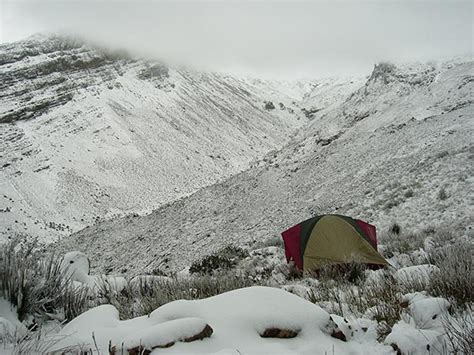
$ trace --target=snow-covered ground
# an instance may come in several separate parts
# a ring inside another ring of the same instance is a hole
[[[245,246],[247,253],[242,253],[233,267],[215,264],[213,271],[181,272],[171,277],[152,275],[126,276],[89,274],[90,260],[81,252],[69,252],[61,260],[62,277],[71,281],[77,292],[87,291],[86,303],[90,309],[65,324],[60,322],[65,319],[63,306],[32,314],[22,324],[16,317],[16,309],[0,298],[0,353],[39,353],[58,354],[88,351],[92,354],[108,353],[115,354],[268,354],[366,354],[370,352],[378,354],[410,354],[421,355],[458,353],[470,343],[468,338],[473,326],[472,295],[468,295],[463,304],[454,293],[469,289],[469,269],[473,264],[466,257],[471,255],[474,245],[471,239],[426,232],[416,237],[425,242],[418,250],[415,242],[402,252],[396,250],[393,243],[382,244],[381,249],[394,255],[388,259],[392,265],[410,265],[386,270],[361,270],[358,278],[351,281],[343,274],[320,274],[317,279],[309,275],[292,276],[285,259],[282,243],[274,238],[264,242],[270,246],[257,247]],[[240,287],[231,285],[234,276],[267,286]],[[462,247],[462,253],[444,255],[442,259],[434,257],[439,250]],[[435,284],[448,285],[453,281],[454,289],[440,296]],[[451,280],[449,276],[456,270],[442,271],[449,263],[460,272],[458,280]],[[67,307],[81,307],[80,299],[69,296],[70,302]],[[26,325],[32,326],[33,315],[39,328],[31,331],[26,330]],[[221,293],[208,287],[213,284],[230,291]],[[200,300],[200,291],[215,295]],[[203,272],[212,274],[196,283],[202,276],[196,273]],[[164,293],[171,297],[171,302],[162,302]],[[427,264],[428,259],[437,264]],[[397,236],[405,240],[409,236]]]

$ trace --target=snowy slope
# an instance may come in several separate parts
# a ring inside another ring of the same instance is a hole
[[[354,92],[348,99],[335,102],[325,110],[314,112],[308,125],[281,151],[269,154],[250,169],[223,182],[203,189],[188,197],[163,207],[146,216],[115,219],[90,227],[63,240],[57,247],[62,250],[80,249],[96,261],[95,269],[150,271],[154,269],[176,270],[230,243],[243,244],[269,237],[314,214],[335,212],[352,215],[376,224],[381,232],[386,231],[391,223],[398,222],[403,228],[412,229],[444,225],[464,230],[472,225],[474,188],[472,161],[474,124],[472,99],[474,63],[458,61],[436,65],[378,66],[362,86],[355,85]],[[307,112],[318,107],[316,93],[305,96]]]
[[[0,216],[1,232],[4,237],[16,232],[23,232],[49,240],[76,231],[101,219],[136,212],[143,214],[246,169],[252,161],[260,160],[269,151],[280,149],[307,119],[298,105],[315,85],[309,82],[282,82],[233,77],[227,75],[195,72],[181,68],[170,68],[160,63],[134,59],[121,52],[107,52],[70,39],[37,36],[26,41],[0,46]]]

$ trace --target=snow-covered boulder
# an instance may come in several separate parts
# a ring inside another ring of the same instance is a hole
[[[61,269],[67,279],[72,281],[75,287],[87,286],[92,292],[96,293],[101,289],[105,289],[117,293],[124,289],[127,284],[127,282],[125,278],[121,276],[97,275],[90,275],[90,262],[88,258],[84,253],[77,251],[73,251],[65,254],[61,262]]]
[[[392,347],[403,354],[426,355],[437,353],[443,354],[447,352],[447,346],[442,318],[446,316],[450,305],[446,299],[430,297],[423,293],[417,292],[403,295],[400,302],[407,307],[407,314],[403,314],[401,320],[393,326],[391,333],[385,338],[385,343],[392,345]]]
[[[84,253],[77,251],[73,251],[65,254],[61,262],[61,269],[65,274],[69,278],[73,281],[80,282],[84,284],[88,284],[90,280],[89,281],[89,277],[90,263],[88,257]]]
[[[444,341],[443,336],[440,332],[432,330],[425,330],[414,327],[414,325],[401,320],[393,326],[391,333],[385,338],[385,343],[391,345],[394,350],[398,351],[402,354],[419,355],[446,354],[446,345]]]
[[[408,303],[408,308],[410,316],[412,317],[416,326],[421,329],[437,329],[442,332],[443,327],[442,318],[448,311],[450,307],[450,303],[446,299],[438,297],[430,297],[422,293],[417,292],[405,295],[401,299],[402,303]]]
[[[123,344],[134,349],[138,346],[156,347],[175,344],[167,348],[160,348],[159,353],[182,354],[234,354],[236,349],[241,354],[295,354],[308,355],[317,353],[365,354],[369,352],[380,354],[390,354],[392,350],[388,345],[348,341],[344,342],[331,336],[326,330],[331,316],[318,306],[297,296],[277,288],[255,286],[236,290],[205,299],[192,301],[180,300],[169,303],[158,308],[149,315],[128,320],[120,320],[118,312],[112,305],[99,306],[81,315],[65,326],[57,336],[61,341],[53,348],[59,354],[62,348],[79,345],[85,348],[99,348],[100,352],[105,353],[109,352],[109,343],[115,345],[115,349],[119,354]],[[297,332],[293,338],[281,339],[261,337],[264,332],[272,328]],[[213,329],[212,337],[186,344],[187,340],[199,339],[209,333],[207,325]]]

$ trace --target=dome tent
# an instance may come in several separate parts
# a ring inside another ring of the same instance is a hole
[[[359,263],[370,264],[379,267],[390,265],[382,255],[378,253],[377,248],[376,230],[374,226],[363,221],[340,215],[327,214],[316,216],[300,223],[281,233],[284,241],[286,258],[289,263],[292,259],[299,269],[305,271],[316,270],[324,266],[334,264]]]

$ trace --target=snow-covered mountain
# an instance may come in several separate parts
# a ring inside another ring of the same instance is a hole
[[[239,78],[221,74],[197,72],[182,68],[172,68],[158,62],[135,59],[122,52],[113,52],[90,46],[76,40],[60,37],[37,36],[24,41],[0,46],[0,221],[3,237],[22,232],[51,240],[78,230],[94,223],[99,219],[136,212],[144,213],[220,181],[248,168],[253,161],[260,160],[266,153],[279,149],[289,142],[291,136],[308,121],[309,115],[301,110],[300,103],[316,84],[308,81],[288,82]],[[349,87],[336,95],[331,95],[331,89],[340,91],[344,82],[325,82],[328,105],[341,100],[350,92]]]
[[[148,216],[131,216],[110,220],[85,229],[60,242],[58,248],[64,251],[74,249],[83,251],[96,261],[95,268],[122,271],[178,270],[229,243],[243,244],[267,238],[314,214],[327,213],[341,213],[355,216],[374,223],[382,233],[395,221],[410,231],[419,228],[445,226],[460,230],[473,227],[473,135],[474,131],[473,76],[474,62],[458,60],[436,64],[399,65],[379,64],[364,82],[353,80],[345,85],[353,91],[348,97],[342,93],[328,103],[325,92],[337,93],[342,87],[334,84],[330,91],[325,88],[326,82],[322,81],[300,103],[310,121],[283,149],[271,153],[247,170],[223,182],[201,189],[192,195],[161,207]]]

